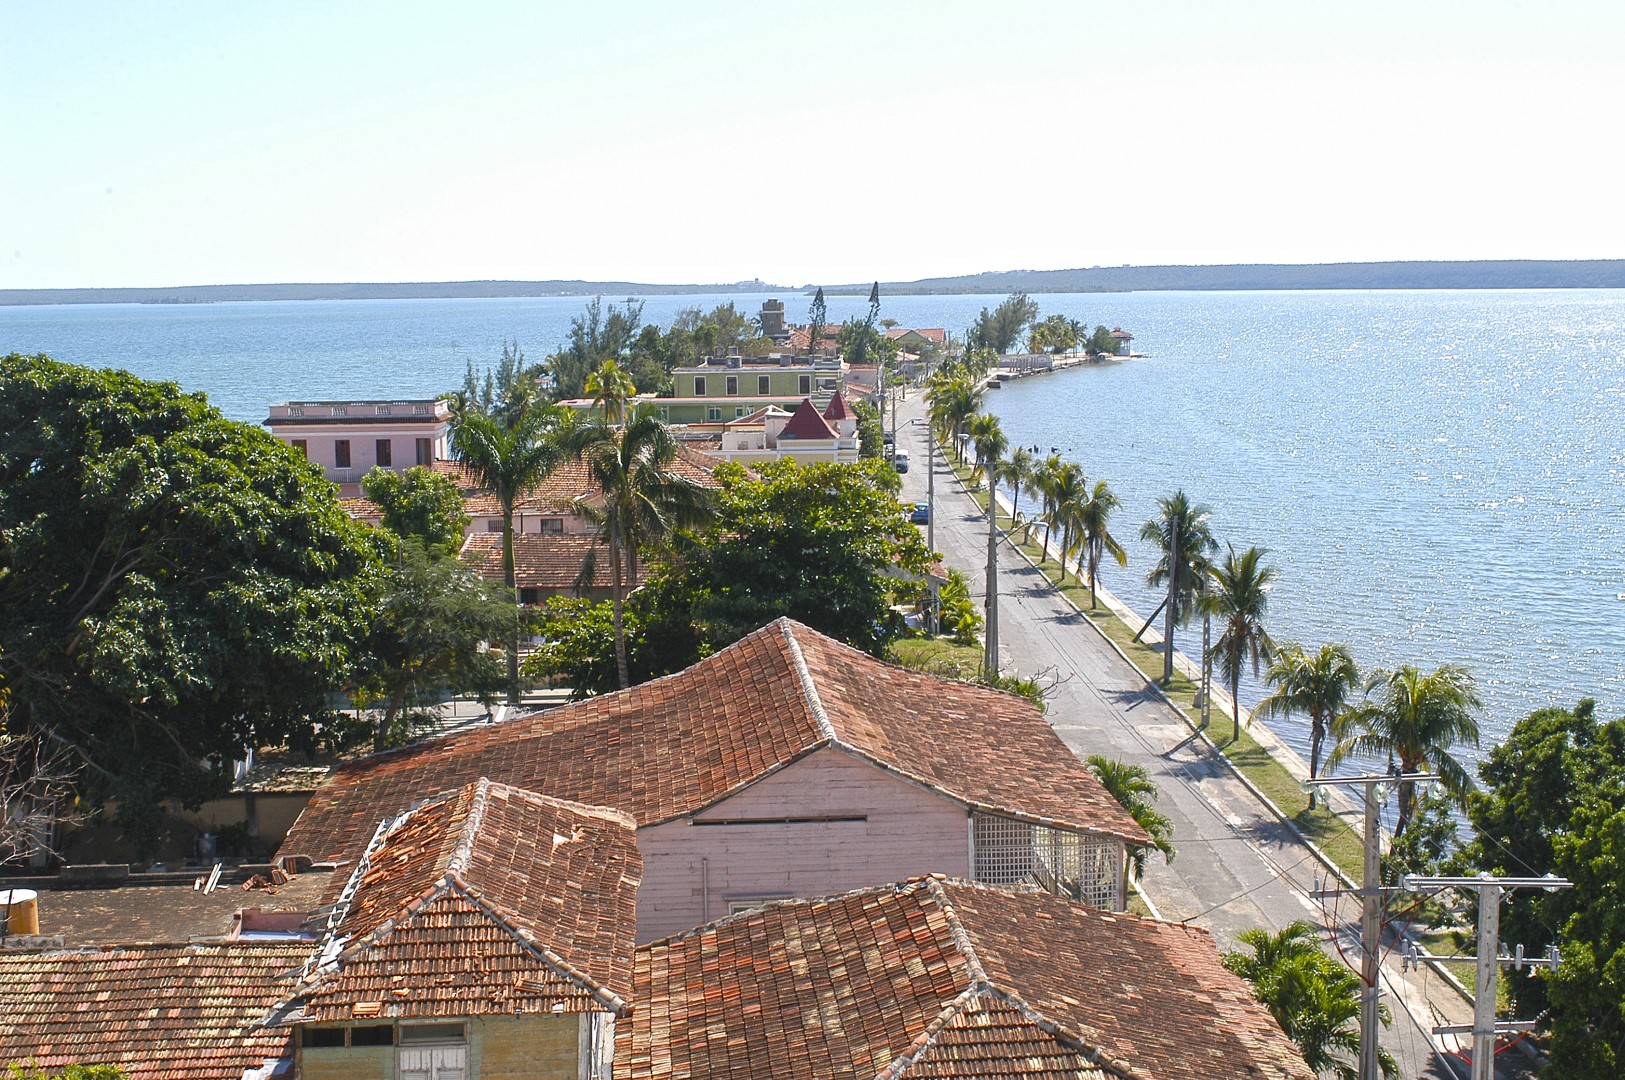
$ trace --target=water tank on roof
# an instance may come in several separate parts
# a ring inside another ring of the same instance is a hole
[[[34,890],[26,889],[0,890],[0,915],[4,920],[5,934],[12,936],[35,936],[39,934],[38,897]]]

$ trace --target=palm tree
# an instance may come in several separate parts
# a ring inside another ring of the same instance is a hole
[[[1328,760],[1329,767],[1354,754],[1385,755],[1404,773],[1431,771],[1439,775],[1444,789],[1461,805],[1473,787],[1472,778],[1450,752],[1457,744],[1478,745],[1479,733],[1474,711],[1483,706],[1472,672],[1458,665],[1446,664],[1425,675],[1414,664],[1375,673],[1366,684],[1367,701],[1339,717],[1334,729],[1340,740]],[[1417,799],[1414,781],[1399,781],[1395,839],[1402,835],[1414,812]]]
[[[985,472],[988,486],[988,518],[986,586],[984,605],[987,631],[984,644],[985,670],[996,678],[998,674],[998,654],[999,644],[997,598],[997,530],[996,473],[998,464],[1009,446],[997,417],[978,413],[969,420],[968,428],[979,464]]]
[[[982,392],[973,378],[968,373],[939,374],[928,391],[932,424],[942,438],[950,438],[956,458],[962,458],[960,436],[968,419],[975,414],[981,403]]]
[[[1125,549],[1110,533],[1108,527],[1110,515],[1119,507],[1119,500],[1103,479],[1096,482],[1087,499],[1077,505],[1076,524],[1081,534],[1083,550],[1086,557],[1092,611],[1096,606],[1096,584],[1099,566],[1103,555],[1110,554],[1120,566],[1126,566],[1127,558]]]
[[[1267,550],[1254,546],[1238,554],[1232,545],[1227,545],[1227,556],[1223,564],[1209,567],[1209,587],[1200,598],[1200,610],[1221,620],[1224,628],[1210,650],[1210,658],[1217,660],[1231,692],[1234,727],[1232,742],[1239,740],[1240,722],[1239,681],[1244,663],[1250,660],[1255,677],[1262,662],[1274,657],[1275,647],[1263,624],[1268,602],[1268,594],[1279,575],[1278,568],[1262,564]]]
[[[1267,1007],[1289,1039],[1297,1045],[1311,1071],[1320,1076],[1329,1072],[1341,1080],[1357,1080],[1360,1071],[1348,1059],[1358,1060],[1360,1048],[1358,1022],[1362,989],[1359,978],[1325,953],[1317,943],[1319,930],[1301,919],[1276,932],[1254,927],[1240,933],[1237,940],[1253,950],[1251,954],[1239,951],[1226,952],[1221,960],[1227,969],[1251,983],[1256,997]],[[1398,1063],[1385,1051],[1379,1050],[1379,1063],[1385,1077],[1398,1077]],[[1378,1013],[1385,1026],[1392,1020],[1385,1007]]]
[[[486,412],[470,399],[459,398],[453,409],[451,424],[451,449],[480,486],[491,491],[500,505],[503,522],[503,578],[517,605],[514,632],[508,644],[508,703],[519,703],[517,591],[514,566],[513,521],[515,504],[524,492],[542,482],[565,458],[564,439],[573,425],[571,415],[555,407],[529,400],[498,412]]]
[[[971,444],[976,455],[978,465],[985,475],[989,490],[991,516],[994,504],[992,498],[1001,459],[1008,448],[1008,439],[1004,434],[998,418],[989,414],[979,413],[971,417],[967,425],[967,431],[971,438]]]
[[[605,359],[597,369],[587,375],[584,385],[584,390],[601,410],[603,422],[608,425],[618,425],[624,422],[627,404],[636,392],[636,383],[614,359]]]
[[[1034,466],[1031,485],[1041,495],[1042,503],[1039,519],[1045,522],[1047,531],[1051,528],[1050,524],[1054,503],[1053,492],[1057,475],[1063,464],[1059,455],[1052,453]],[[1029,538],[1030,540],[1031,523],[1029,523]]]
[[[1142,526],[1139,537],[1156,545],[1162,554],[1159,560],[1148,573],[1147,582],[1154,589],[1168,584],[1171,601],[1166,608],[1164,672],[1163,682],[1171,681],[1174,646],[1173,628],[1185,626],[1196,609],[1196,599],[1206,581],[1209,567],[1208,555],[1218,549],[1210,530],[1211,511],[1204,505],[1190,503],[1183,490],[1157,500],[1158,514]]]
[[[1163,853],[1166,861],[1171,862],[1175,856],[1172,841],[1173,823],[1167,816],[1156,810],[1157,788],[1144,767],[1092,754],[1087,759],[1087,764],[1108,791],[1152,839],[1153,846]],[[1143,876],[1147,849],[1137,846],[1130,855],[1136,879]]]
[[[1348,646],[1340,644],[1324,644],[1312,655],[1296,642],[1281,646],[1266,672],[1265,679],[1274,689],[1254,709],[1254,716],[1266,717],[1299,714],[1307,715],[1311,723],[1311,759],[1309,765],[1310,780],[1317,777],[1325,738],[1331,726],[1349,707],[1349,700],[1359,682],[1358,670]]]
[[[1060,530],[1059,558],[1061,566],[1060,583],[1064,584],[1078,520],[1077,509],[1088,498],[1088,483],[1079,464],[1072,462],[1061,462],[1050,478],[1050,487],[1046,493],[1050,500],[1049,523],[1051,533]]]
[[[998,467],[998,479],[1011,487],[1013,492],[1012,507],[1012,530],[1015,526],[1018,513],[1020,492],[1023,485],[1030,483],[1034,472],[1035,458],[1025,447],[1016,447]]]
[[[618,681],[623,690],[630,685],[623,616],[626,582],[635,579],[638,548],[663,548],[679,530],[691,528],[705,519],[710,505],[706,490],[670,470],[677,453],[677,444],[650,404],[635,407],[619,431],[599,423],[575,431],[568,447],[582,459],[603,502],[576,501],[577,509],[596,527],[599,540],[607,547],[611,565],[612,609]],[[579,580],[591,581],[596,565],[596,548],[589,548]]]

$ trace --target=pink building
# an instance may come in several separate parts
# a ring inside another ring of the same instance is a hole
[[[1114,911],[1126,903],[1126,847],[1149,839],[1026,700],[999,691],[899,669],[783,618],[683,672],[632,688],[473,732],[366,758],[341,769],[315,794],[283,844],[281,854],[326,863],[356,859],[381,821],[426,798],[483,777],[561,798],[624,809],[635,821],[645,871],[638,897],[638,940],[649,941],[770,900],[819,895],[935,872],[997,884],[1029,882]]]

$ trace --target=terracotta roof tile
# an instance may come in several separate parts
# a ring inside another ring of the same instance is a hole
[[[282,852],[327,860],[355,858],[381,821],[423,798],[484,777],[569,799],[622,808],[644,827],[698,811],[815,750],[831,745],[938,791],[970,808],[1145,843],[1145,834],[1062,742],[1034,707],[1019,696],[891,666],[788,619],[780,619],[682,672],[622,691],[346,764],[314,795],[285,840]]]
[[[921,879],[819,900],[779,902],[638,949],[635,987],[641,1006],[618,1031],[615,1073],[618,1080],[661,1080],[689,1076],[772,1077],[852,1076],[944,1080],[996,1077],[1052,1080],[1109,1075],[1161,1080],[1312,1080],[1313,1075],[1242,981],[1223,969],[1209,935],[1198,929],[1101,912],[1038,891],[1009,891],[964,882]]]
[[[418,1017],[621,1008],[628,994],[641,863],[631,819],[616,811],[563,802],[482,779],[401,815],[379,830],[339,899],[301,990],[305,1020],[350,1020],[360,1007],[382,1017]]]
[[[823,418],[831,424],[842,420],[856,419],[856,414],[851,411],[841,391],[837,390],[826,407],[822,414]]]
[[[523,494],[516,502],[516,508],[534,512],[567,510],[579,498],[592,499],[600,493],[598,487],[589,474],[585,463],[578,459],[562,464],[540,484]],[[501,515],[501,505],[493,493],[481,487],[473,473],[459,461],[440,460],[430,466],[436,471],[453,479],[463,496],[465,513],[477,518]],[[702,453],[679,444],[670,469],[676,475],[704,487],[713,488],[720,486],[713,475],[717,463]]]
[[[310,946],[242,942],[225,945],[149,945],[95,950],[0,954],[0,1063],[33,1060],[50,1069],[72,1063],[120,1065],[136,1080],[217,1080],[264,1067],[267,1061],[292,1057],[291,1028],[257,1028],[290,984],[277,981],[299,965]]]
[[[809,399],[804,399],[778,436],[779,439],[837,439],[836,433]]]
[[[561,594],[573,592],[589,551],[594,551],[594,573],[589,588],[609,590],[612,586],[610,557],[607,546],[586,534],[527,533],[514,535],[515,575],[517,587],[542,589]],[[460,555],[486,579],[499,583],[503,581],[501,533],[475,533],[468,535]],[[625,583],[628,589],[641,585],[647,578],[648,567],[640,560],[635,581]]]

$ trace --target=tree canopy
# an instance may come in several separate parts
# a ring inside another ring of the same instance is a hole
[[[1014,293],[991,311],[984,307],[970,329],[971,344],[988,348],[999,354],[1008,354],[1022,338],[1027,328],[1039,315],[1039,305],[1024,293]]]
[[[451,477],[422,466],[414,466],[403,474],[382,468],[375,468],[363,477],[361,486],[365,496],[380,507],[382,527],[401,538],[414,540],[433,554],[455,554],[461,545],[470,520],[464,511],[461,494]]]
[[[380,571],[379,553],[364,527],[342,512],[333,486],[295,450],[257,428],[227,420],[201,396],[114,370],[98,370],[13,354],[0,360],[0,679],[11,697],[10,724],[74,747],[96,776],[131,799],[172,796],[194,805],[228,786],[227,764],[251,747],[306,740],[351,663],[354,626],[365,619],[369,583]]]

